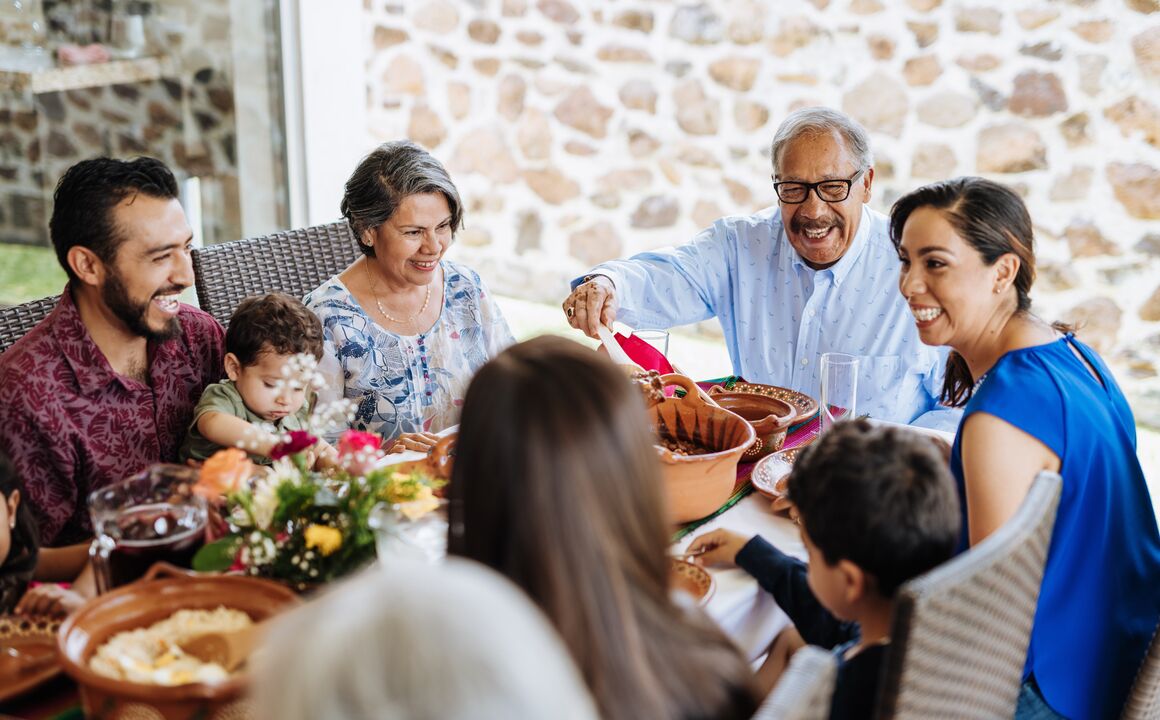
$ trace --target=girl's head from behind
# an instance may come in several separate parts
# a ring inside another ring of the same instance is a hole
[[[616,586],[629,576],[662,592],[666,579],[663,552],[666,536],[658,463],[643,401],[623,373],[604,357],[572,341],[546,335],[511,347],[483,367],[473,379],[465,398],[451,486],[451,552],[478,560],[503,572],[528,591],[555,618],[577,602],[576,593],[610,594],[590,599],[601,605],[623,590]]]
[[[527,592],[555,625],[584,676],[605,720],[644,717],[749,717],[755,707],[749,685],[752,676],[743,659],[719,629],[701,615],[678,609],[668,594],[667,528],[658,456],[643,399],[624,373],[604,356],[564,338],[544,336],[511,347],[485,365],[473,379],[465,399],[450,489],[449,552],[482,562],[504,574]]]
[[[8,560],[26,559],[29,554],[35,564],[37,534],[31,510],[23,497],[21,484],[13,464],[4,453],[0,451],[0,566],[4,566]]]

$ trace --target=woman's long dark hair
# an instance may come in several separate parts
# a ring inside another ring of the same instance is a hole
[[[704,615],[680,610],[669,597],[666,523],[659,465],[643,401],[623,373],[604,357],[572,341],[547,335],[516,345],[486,364],[475,376],[466,394],[450,488],[450,552],[489,565],[520,585],[545,612],[563,638],[606,719],[748,718],[755,708],[749,668],[729,640]]]
[[[34,571],[38,557],[39,539],[36,523],[13,464],[4,453],[0,451],[0,502],[6,503],[14,491],[21,491],[21,500],[15,516],[15,524],[11,531],[10,545],[7,557],[0,566],[0,613],[10,612],[23,594]]]
[[[890,237],[896,249],[900,249],[903,229],[911,214],[917,209],[927,207],[939,210],[960,237],[977,251],[986,265],[991,266],[1003,255],[1012,254],[1020,261],[1013,285],[1016,291],[1016,313],[1029,313],[1031,305],[1030,291],[1035,279],[1035,259],[1032,221],[1023,201],[1013,190],[999,183],[979,177],[962,177],[923,186],[902,197],[893,205],[890,216]],[[965,405],[972,395],[975,381],[965,361],[958,352],[952,351],[948,357],[940,401],[944,404],[953,407]]]

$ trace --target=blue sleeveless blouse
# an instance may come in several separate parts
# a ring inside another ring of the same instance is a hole
[[[1033,674],[1049,706],[1069,718],[1118,718],[1160,616],[1160,532],[1137,453],[1135,423],[1126,399],[1098,354],[1070,335],[1048,344],[1008,352],[993,366],[964,409],[962,424],[975,412],[989,413],[1023,430],[1051,449],[1061,459],[1062,493],[1037,607],[1023,679]],[[952,466],[962,504],[963,526],[960,551],[968,545],[967,511],[962,469],[961,428],[953,447]],[[1098,382],[1070,348],[1075,346],[1099,374]]]

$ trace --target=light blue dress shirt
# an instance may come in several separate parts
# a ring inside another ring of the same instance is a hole
[[[615,285],[618,304],[617,319],[636,328],[667,328],[717,317],[722,325],[734,372],[752,382],[788,387],[820,398],[819,359],[824,352],[843,352],[860,358],[856,414],[954,432],[962,412],[938,405],[947,349],[925,346],[919,338],[911,311],[898,289],[899,259],[888,235],[888,218],[864,206],[859,227],[851,246],[839,262],[823,270],[810,269],[790,244],[776,206],[751,215],[721,218],[686,245],[642,253],[626,260],[615,260],[597,266],[592,272],[607,275]]]

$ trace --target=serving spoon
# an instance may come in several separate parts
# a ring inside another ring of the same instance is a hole
[[[262,621],[237,630],[225,631],[214,631],[193,635],[176,644],[183,652],[204,662],[220,664],[227,672],[232,672],[246,661],[259,641],[267,625]]]

